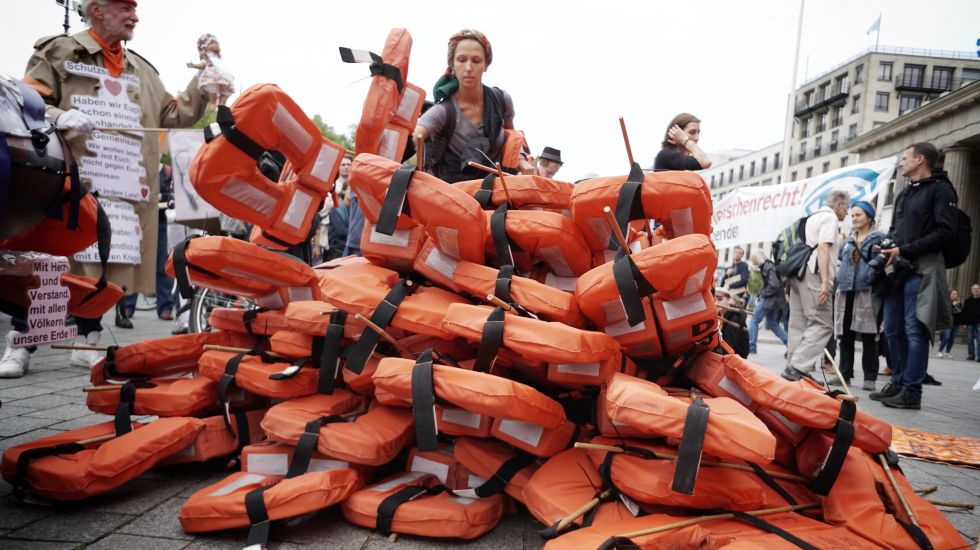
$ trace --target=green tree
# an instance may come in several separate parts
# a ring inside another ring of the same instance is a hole
[[[339,133],[331,126],[325,123],[319,114],[315,114],[312,120],[319,129],[322,135],[337,144],[349,150],[354,151],[354,137],[356,133],[356,125],[351,125],[347,134]]]
[[[209,105],[200,119],[194,124],[194,128],[202,129],[217,121],[216,120],[216,109],[213,105]]]

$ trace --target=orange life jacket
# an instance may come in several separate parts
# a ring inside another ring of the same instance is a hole
[[[504,502],[502,494],[483,498],[472,498],[457,496],[447,491],[435,476],[421,472],[408,472],[394,475],[377,484],[356,492],[342,504],[342,512],[349,521],[362,527],[377,530],[386,536],[392,533],[414,534],[428,537],[474,539],[493,529],[503,516]]]
[[[196,416],[203,411],[217,404],[217,382],[202,376],[188,378],[158,378],[130,381],[118,386],[118,390],[93,391],[86,394],[86,406],[95,413],[116,414],[121,406],[128,408],[128,414],[145,415],[154,415],[163,417]],[[92,382],[102,385],[108,382],[104,379]]]
[[[522,154],[526,157],[530,152],[525,136],[524,132],[520,130],[510,129],[504,129],[505,141],[501,153],[501,163],[502,169],[510,173],[518,174],[520,167],[520,161]]]
[[[202,376],[218,382],[218,398],[221,403],[228,402],[231,390],[236,387],[261,396],[277,399],[285,399],[309,395],[318,392],[319,368],[303,368],[311,362],[308,357],[295,360],[291,363],[280,362],[281,360],[243,353],[209,350],[202,354],[199,360],[199,371]]]
[[[685,399],[671,396],[657,384],[619,373],[612,375],[605,392],[606,410],[610,418],[627,424],[649,435],[681,438],[673,489],[691,495],[702,450],[719,457],[741,459],[760,464],[767,464],[773,461],[776,444],[775,439],[762,422],[736,401],[724,397]]]
[[[230,308],[213,308],[209,314],[208,323],[211,328],[230,332],[250,334],[256,336],[269,336],[286,329],[287,325],[283,312],[278,310]]]
[[[408,229],[415,223],[422,224],[441,252],[454,258],[482,263],[484,258],[485,216],[478,202],[463,191],[431,175],[375,155],[361,154],[355,158],[350,171],[349,185],[357,194],[359,203],[367,221],[376,225],[376,231],[390,236],[397,229]]]
[[[124,381],[133,378],[153,378],[177,375],[197,370],[198,359],[204,352],[203,346],[207,344],[251,348],[256,340],[250,336],[218,331],[179,335],[145,340],[121,347],[109,346],[106,357],[94,366],[91,373],[91,382],[97,385],[106,382]]]
[[[265,435],[260,426],[260,422],[266,411],[265,409],[256,409],[251,411],[235,410],[230,413],[233,418],[230,424],[226,424],[224,416],[211,416],[203,419],[204,425],[195,440],[185,448],[161,461],[160,465],[166,465],[203,462],[218,457],[235,455],[241,452],[246,445],[256,443],[265,439]]]
[[[116,284],[109,282],[101,284],[101,280],[64,272],[61,276],[61,286],[68,287],[69,299],[67,306],[68,313],[82,318],[99,318],[116,304],[123,294],[123,290]],[[4,312],[12,315],[19,314],[30,304],[28,289],[37,288],[40,282],[37,275],[20,275],[5,273],[0,275],[0,307],[4,308]],[[8,309],[12,305],[16,309]]]
[[[563,277],[579,276],[592,268],[592,258],[587,244],[570,218],[553,212],[524,210],[510,210],[504,205],[487,215],[487,231],[486,252],[491,253],[496,257],[498,265],[515,265],[524,272],[529,271],[535,262],[543,262],[553,274]]]
[[[505,176],[506,192],[497,175],[489,174],[483,179],[457,182],[454,186],[463,190],[476,199],[485,210],[493,210],[506,202],[513,209],[542,210],[570,215],[570,200],[574,185],[570,183],[546,178],[534,175],[521,175]]]
[[[189,299],[193,296],[193,286],[208,288],[236,296],[254,298],[260,307],[280,308],[294,300],[320,299],[320,290],[317,276],[311,267],[295,259],[250,243],[227,237],[207,236],[190,238],[176,245],[166,265],[166,272],[177,279],[182,298]]]
[[[574,445],[583,436],[580,426],[568,420],[562,420],[556,428],[546,428],[538,423],[499,417],[494,419],[491,429],[491,435],[495,438],[507,443],[512,446],[538,457],[550,457]]]
[[[501,442],[473,437],[461,437],[455,441],[453,453],[457,460],[466,468],[485,482],[474,489],[478,495],[495,494],[502,490],[518,501],[523,502],[523,490],[539,466],[533,456],[517,451]]]
[[[261,227],[268,236],[288,244],[296,244],[306,239],[311,223],[323,200],[332,188],[344,149],[322,136],[318,128],[289,96],[274,84],[260,84],[251,87],[239,96],[232,108],[218,106],[216,130],[205,131],[207,141],[198,152],[190,168],[190,178],[195,188],[205,201],[232,217]],[[292,172],[283,182],[270,181],[259,169],[258,162],[269,150],[281,153],[292,166]]]
[[[466,478],[465,469],[455,458],[452,445],[440,444],[437,449],[428,451],[422,450],[417,447],[409,449],[406,461],[406,471],[427,473],[436,476],[440,483],[450,489],[467,489],[469,480]]]
[[[167,457],[181,450],[193,441],[203,426],[203,420],[192,418],[163,418],[147,424],[134,423],[126,428],[130,430],[107,441],[81,445],[76,442],[120,433],[112,421],[37,439],[4,450],[0,471],[4,479],[13,485],[17,494],[22,497],[27,490],[47,499],[62,501],[76,501],[100,494],[122,485],[150,469]]]
[[[690,171],[644,173],[636,163],[628,176],[599,177],[584,181],[574,187],[570,203],[572,217],[589,246],[593,251],[601,251],[608,248],[618,249],[618,244],[611,240],[612,230],[603,211],[605,207],[611,208],[624,235],[630,240],[628,221],[636,219],[654,219],[663,225],[669,238],[695,233],[711,235],[712,200],[708,188],[701,176]]]
[[[425,230],[422,225],[416,224],[406,229],[397,229],[389,236],[377,231],[376,224],[365,222],[360,244],[361,253],[374,264],[402,272],[410,271],[413,263],[418,255],[425,240]]]
[[[245,446],[241,451],[241,468],[242,472],[252,473],[273,476],[286,476],[294,463],[294,459],[301,461],[296,468],[304,468],[308,472],[316,472],[344,468],[349,468],[357,472],[363,483],[369,481],[374,477],[375,468],[368,466],[355,464],[330,458],[315,450],[308,456],[308,464],[305,451],[294,446],[266,439],[266,440]]]

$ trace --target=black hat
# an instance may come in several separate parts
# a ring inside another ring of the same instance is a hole
[[[559,164],[563,164],[561,160],[561,154],[560,150],[545,146],[538,158],[545,159],[555,162]]]

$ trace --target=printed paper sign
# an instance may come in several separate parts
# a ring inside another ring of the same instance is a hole
[[[61,285],[61,276],[69,270],[68,260],[63,257],[43,256],[32,260],[32,271],[38,283],[37,288],[27,288],[28,302],[27,317],[28,333],[12,332],[11,343],[13,347],[25,347],[49,344],[75,338],[77,331],[77,326],[66,326],[65,322],[70,296],[69,289]]]
[[[219,211],[201,198],[189,179],[190,166],[197,152],[204,143],[204,135],[202,130],[189,131],[185,130],[175,130],[167,133],[172,160],[175,210],[175,219],[177,223],[207,219],[218,219]]]
[[[140,181],[146,174],[141,148],[143,136],[136,133],[108,132],[96,131],[84,142],[91,155],[78,158],[80,176],[91,181],[91,189],[101,195],[119,197],[135,201],[148,201],[149,188]],[[72,74],[99,79],[101,84],[97,96],[75,94],[70,97],[71,105],[91,118],[97,127],[141,128],[142,108],[130,100],[127,86],[138,88],[140,83],[138,78],[130,74],[123,74],[116,78],[110,76],[107,70],[101,67],[66,61],[65,70]]]
[[[892,177],[896,161],[895,156],[844,168],[800,181],[774,185],[754,187],[743,187],[730,192],[714,204],[712,239],[718,249],[745,243],[772,241],[787,226],[801,217],[811,214],[823,206],[824,199],[831,190],[849,191],[852,200],[873,200]]]
[[[99,198],[99,202],[109,218],[112,233],[109,259],[109,263],[124,264],[139,264],[141,260],[141,251],[142,231],[134,206],[128,203]],[[81,262],[100,262],[97,243],[93,243],[90,247],[74,255],[74,260]]]

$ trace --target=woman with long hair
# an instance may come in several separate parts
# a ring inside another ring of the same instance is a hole
[[[654,170],[702,170],[711,166],[711,161],[707,154],[699,148],[698,143],[701,131],[699,118],[687,113],[680,113],[672,119],[669,123],[662,142],[662,148],[655,158],[654,165]]]

